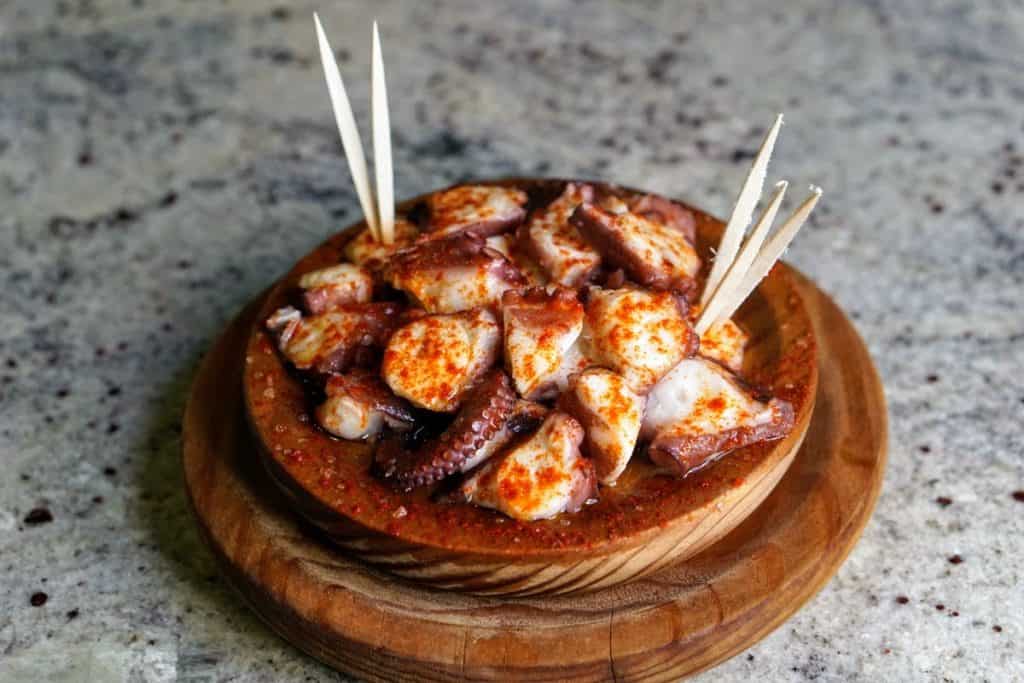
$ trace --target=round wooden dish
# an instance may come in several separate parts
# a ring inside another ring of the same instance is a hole
[[[796,280],[818,333],[820,378],[815,412],[804,443],[794,461],[768,498],[731,533],[688,561],[629,584],[582,595],[527,598],[483,597],[425,589],[384,575],[342,553],[294,515],[291,502],[281,496],[254,455],[237,387],[242,371],[242,355],[257,303],[240,316],[206,355],[196,377],[184,419],[183,459],[186,487],[200,529],[227,578],[263,620],[295,646],[341,671],[368,680],[473,681],[670,681],[707,668],[744,650],[783,622],[830,580],[855,543],[874,508],[884,473],[888,425],[881,385],[864,345],[840,310],[823,294],[800,277]]]
[[[741,449],[685,479],[655,474],[643,457],[635,457],[615,488],[602,488],[600,501],[576,513],[538,522],[519,522],[476,506],[433,503],[426,495],[398,493],[369,474],[372,450],[368,444],[337,441],[312,425],[303,386],[288,373],[260,322],[285,302],[300,274],[340,261],[344,245],[361,223],[333,237],[304,258],[269,293],[258,314],[249,339],[243,376],[247,413],[264,465],[297,511],[355,557],[403,577],[436,587],[490,595],[548,595],[597,590],[630,581],[691,557],[727,534],[764,500],[791,464],[810,422],[817,382],[816,346],[811,322],[787,265],[776,267],[736,316],[751,336],[742,375],[792,403],[796,413],[795,427],[787,438]],[[706,258],[724,228],[720,221],[696,210],[700,253]],[[559,192],[563,181],[508,180],[500,182],[524,188],[538,202]],[[411,210],[423,197],[405,202],[399,209]]]

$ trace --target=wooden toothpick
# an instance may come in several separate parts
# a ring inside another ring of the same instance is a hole
[[[709,324],[729,318],[750,294],[761,280],[766,276],[781,257],[807,219],[822,195],[822,188],[811,185],[811,194],[805,200],[762,248],[744,275],[740,284],[728,292],[723,292],[723,299],[718,305],[718,312]]]
[[[748,237],[726,275],[701,312],[695,327],[696,332],[701,335],[718,320],[721,308],[728,296],[729,291],[739,286],[770,231],[788,186],[788,181],[780,181],[776,186],[775,194]]]
[[[713,265],[700,301],[701,305],[705,306],[727,272],[735,257],[744,233],[751,220],[755,206],[761,196],[770,157],[783,121],[783,115],[779,114],[774,123],[767,133],[742,187],[716,253]]]
[[[321,59],[332,105],[350,171],[367,224],[374,238],[379,241],[381,236],[364,153],[361,141],[346,91],[334,55],[317,14],[313,13]]]
[[[371,99],[375,176],[377,195],[377,205],[382,239],[386,245],[394,242],[394,202],[392,153],[387,91],[378,26],[376,20],[373,25],[371,81]]]

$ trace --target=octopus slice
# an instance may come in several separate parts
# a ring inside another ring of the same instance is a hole
[[[585,432],[583,451],[595,464],[598,481],[605,485],[613,485],[626,467],[633,453],[640,431],[645,402],[645,398],[632,391],[621,376],[604,368],[590,368],[574,377],[568,390],[559,397],[558,408],[571,415],[583,425]]]
[[[372,349],[383,346],[393,331],[402,322],[401,305],[391,302],[341,305],[323,314],[296,318],[290,307],[279,309],[266,322],[268,329],[277,337],[279,349],[296,368],[303,370],[314,369],[320,372],[343,372]]]
[[[597,206],[584,203],[573,214],[571,220],[585,239],[599,252],[608,264],[624,269],[631,279],[645,286],[660,289],[690,289],[701,264],[695,249],[682,232],[658,221],[654,221],[632,212],[611,213]]]
[[[291,306],[286,306],[278,309],[267,318],[265,325],[280,347],[286,345],[298,328],[302,319],[302,313],[297,309]]]
[[[466,399],[455,419],[439,437],[426,443],[414,452],[406,451],[396,439],[379,450],[375,458],[375,465],[380,475],[406,490],[433,484],[457,473],[469,471],[485,461],[507,445],[515,435],[536,426],[543,418],[544,407],[517,399],[507,375],[497,368],[486,376],[467,394]]]
[[[513,236],[509,234],[498,234],[486,238],[485,243],[487,247],[499,253],[504,257],[511,262],[513,261],[513,255],[512,251],[514,244]]]
[[[761,441],[782,438],[794,427],[794,412],[791,404],[783,400],[756,396],[754,392],[725,367],[711,360],[695,357],[681,362],[656,385],[649,395],[642,430],[643,437],[651,439],[648,449],[649,456],[655,463],[673,470],[683,476],[702,467],[728,451]]]
[[[569,182],[562,194],[547,206],[532,213],[525,227],[524,238],[530,250],[552,282],[565,286],[574,287],[580,286],[592,276],[601,264],[601,256],[580,234],[578,230],[569,222],[569,218],[579,205],[594,200],[594,189],[588,185]]]
[[[531,436],[487,462],[466,478],[458,492],[464,501],[497,510],[515,519],[527,521],[551,518],[562,512],[575,512],[596,493],[596,477],[593,463],[580,453],[580,445],[584,437],[583,427],[572,417],[562,412],[552,412]]]
[[[343,439],[360,440],[376,436],[386,424],[390,428],[401,431],[408,430],[413,426],[415,418],[410,405],[405,401],[395,396],[375,373],[357,370],[343,375],[331,375],[325,386],[326,399],[316,410],[317,421],[328,432]]]
[[[375,239],[368,229],[364,229],[347,243],[344,248],[345,257],[353,263],[373,271],[379,270],[387,264],[391,256],[400,250],[406,248],[415,241],[420,232],[414,224],[405,218],[396,217],[394,225],[395,239],[392,244],[387,244]]]
[[[686,304],[670,292],[657,292],[628,288],[609,290],[594,287],[590,289],[586,310],[587,354],[598,364],[608,367],[621,375],[633,391],[644,394],[681,360],[695,353],[698,345],[698,337],[685,317]]]
[[[312,314],[320,314],[342,304],[367,303],[371,300],[373,292],[373,277],[365,268],[349,263],[343,263],[303,274],[298,283],[303,290],[303,302],[307,311]]]
[[[517,398],[511,415],[494,436],[463,462],[459,472],[468,473],[489,459],[510,443],[517,435],[534,431],[542,424],[550,409],[542,404]]]
[[[749,336],[731,319],[727,319],[710,326],[700,338],[700,354],[718,362],[737,373],[742,369],[745,347],[749,340]]]
[[[382,374],[386,383],[398,395],[423,408],[438,412],[452,412],[457,409],[464,394],[496,361],[500,348],[501,335],[500,328],[493,314],[485,310],[453,314],[424,316],[400,328],[391,337],[383,355]]]
[[[517,270],[523,275],[528,286],[535,287],[544,286],[548,284],[550,280],[547,274],[536,260],[529,248],[518,235],[523,231],[521,227],[516,234],[504,234],[496,235],[486,238],[486,243],[488,247],[499,253],[512,263]]]
[[[647,194],[629,203],[629,207],[632,212],[652,221],[658,222],[683,234],[691,245],[696,245],[696,220],[692,211],[676,202],[660,196],[651,194]]]
[[[612,192],[602,192],[597,199],[596,204],[609,213],[617,215],[627,213],[630,209],[629,205],[623,198]]]
[[[464,185],[435,193],[429,197],[427,201],[430,217],[426,235],[428,239],[444,238],[463,233],[468,233],[484,237],[510,230],[523,221],[528,197],[523,190],[496,186]]]
[[[404,291],[430,313],[452,313],[484,306],[495,306],[507,290],[525,286],[526,280],[516,267],[499,252],[487,247],[484,239],[470,235],[460,235],[451,239],[422,242],[395,255],[383,275],[396,289]]]
[[[502,299],[506,363],[520,395],[533,400],[549,397],[560,388],[564,389],[565,376],[560,372],[568,352],[576,343],[582,331],[584,315],[583,307],[572,290],[556,289],[549,292],[541,288],[534,288],[522,293],[512,291],[506,292]]]

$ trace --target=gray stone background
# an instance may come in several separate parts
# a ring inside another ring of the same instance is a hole
[[[361,120],[367,122],[369,27],[374,16],[381,21],[392,102],[398,196],[410,196],[463,178],[526,174],[598,177],[649,188],[726,213],[763,129],[779,110],[788,115],[769,177],[825,187],[824,202],[788,256],[846,308],[869,343],[887,386],[892,428],[890,463],[879,508],[850,559],[828,587],[777,632],[699,680],[1007,681],[1024,679],[1024,534],[1023,381],[1024,7],[1018,2],[465,2],[324,2],[319,5]],[[309,248],[359,215],[322,83],[307,1],[0,0],[0,638],[0,680],[120,680],[344,680],[269,633],[220,580],[187,512],[179,467],[180,413],[198,357],[237,310]]]

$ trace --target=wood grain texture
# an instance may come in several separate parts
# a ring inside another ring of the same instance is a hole
[[[370,680],[666,681],[700,671],[740,652],[781,624],[829,580],[852,548],[868,520],[880,491],[886,457],[887,417],[881,383],[862,342],[840,309],[800,276],[797,280],[818,334],[820,379],[815,411],[803,445],[787,472],[764,502],[727,536],[686,562],[626,585],[581,595],[528,598],[484,597],[421,588],[378,572],[336,550],[312,528],[303,524],[252,456],[237,389],[240,375],[239,349],[244,344],[252,308],[237,319],[202,362],[185,415],[184,462],[187,489],[201,530],[229,581],[268,625],[296,646],[339,670]]]
[[[646,458],[634,457],[615,487],[602,489],[598,502],[574,514],[535,522],[518,522],[475,506],[432,503],[425,492],[403,495],[370,474],[370,445],[336,440],[310,424],[304,390],[282,363],[262,325],[256,324],[248,341],[243,381],[247,411],[259,455],[272,478],[301,515],[358,558],[404,578],[435,587],[487,595],[556,595],[598,590],[624,583],[687,559],[727,534],[764,500],[792,462],[811,420],[817,377],[815,334],[790,268],[780,264],[735,316],[751,339],[745,353],[742,375],[794,405],[795,426],[786,438],[738,449],[709,467],[682,480],[669,476],[654,477]],[[305,257],[271,290],[256,320],[262,320],[288,300],[300,275],[340,260],[345,242],[362,226],[357,225],[334,236]],[[692,206],[696,221],[699,252],[708,259],[725,225]],[[490,183],[515,186],[537,194],[560,193],[565,181],[510,179]],[[424,202],[426,195],[403,202],[402,211]],[[392,513],[401,506],[409,511],[399,521]],[[641,193],[616,186],[615,191]],[[300,450],[301,460],[288,455]]]

